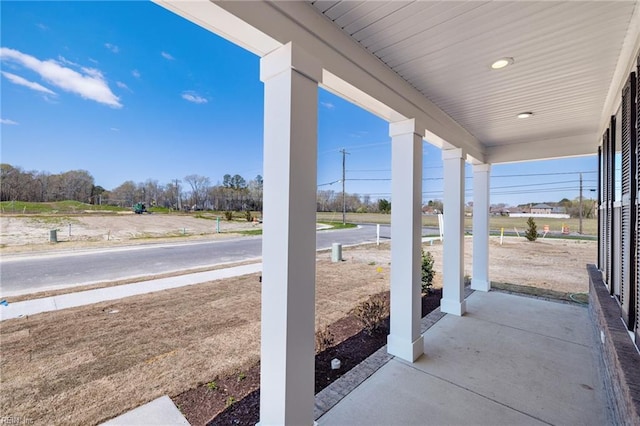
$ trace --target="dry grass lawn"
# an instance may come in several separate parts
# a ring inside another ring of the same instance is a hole
[[[257,274],[170,290],[77,308],[0,322],[0,340],[2,355],[0,362],[0,411],[2,415],[32,419],[35,424],[66,424],[83,425],[99,423],[165,394],[174,395],[228,373],[239,372],[259,359],[260,314],[260,285]],[[529,243],[522,239],[506,239],[503,245],[491,238],[491,280],[523,284],[569,292],[587,292],[585,264],[595,259],[596,243],[591,241],[547,240]],[[390,266],[389,244],[378,246],[361,246],[344,250],[345,262],[331,264],[329,252],[318,254],[316,312],[317,329],[344,316],[360,301],[371,295],[388,289]],[[441,286],[442,244],[424,247],[435,255],[436,286]],[[465,238],[465,271],[471,273],[472,239]]]
[[[19,416],[33,420],[35,424],[96,424],[165,394],[174,395],[224,374],[242,370],[259,359],[260,311],[260,285],[257,274],[83,307],[1,322],[0,332],[2,352],[0,371],[2,385],[0,411],[5,416]],[[375,293],[388,289],[389,267],[354,261],[331,264],[327,255],[318,261],[317,300],[317,315],[319,327],[343,317],[360,301]]]

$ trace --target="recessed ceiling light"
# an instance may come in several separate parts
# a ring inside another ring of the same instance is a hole
[[[522,119],[531,117],[534,114],[531,112],[522,112],[517,115],[517,118],[521,118]]]
[[[514,62],[514,58],[510,57],[505,57],[500,59],[499,59],[494,62],[491,64],[491,68],[495,70],[501,69],[513,64]]]

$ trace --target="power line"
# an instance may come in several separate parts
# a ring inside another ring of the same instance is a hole
[[[341,180],[337,179],[339,180],[335,180],[331,182],[320,184],[316,185],[319,187],[332,185],[341,181]]]
[[[393,170],[389,169],[349,169],[348,172],[390,172]],[[441,166],[426,166],[428,167],[423,167],[423,170],[432,169],[443,169],[443,167]]]
[[[492,195],[500,195],[523,194],[538,194],[542,191],[535,189],[527,189],[520,191],[500,191],[496,192],[492,191],[489,193]],[[578,191],[578,189],[574,187],[562,187],[558,188],[550,188],[543,191],[545,192],[557,192]],[[390,192],[362,192],[357,195],[384,196],[388,196],[393,194]],[[445,192],[442,190],[431,190],[429,191],[423,191],[422,194],[425,195],[441,195]],[[465,191],[465,196],[469,196],[473,195],[473,191]],[[590,188],[585,186],[583,190],[595,191],[595,188]]]
[[[379,146],[388,145],[392,142],[391,141],[387,141],[385,142],[381,142],[366,144],[357,145],[353,145],[338,149],[337,148],[324,151],[320,152],[319,155],[336,152],[342,152],[342,150],[348,149],[352,151],[357,150],[373,147]]]
[[[491,175],[492,178],[519,177],[543,176],[561,175],[578,174],[582,173],[589,174],[596,174],[598,171],[577,171],[575,172],[565,172],[543,173],[522,174],[504,175]]]

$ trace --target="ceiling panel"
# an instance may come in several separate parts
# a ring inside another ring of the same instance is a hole
[[[486,146],[503,145],[597,132],[604,104],[637,1],[591,2],[574,1],[542,2],[419,1],[413,2],[350,1],[329,2],[311,2],[315,8],[464,127]],[[491,70],[490,63],[502,57],[514,57],[514,64],[502,70]],[[533,111],[535,116],[524,120],[515,118],[518,112]]]
[[[349,21],[335,21],[344,31],[353,36],[357,33],[363,34],[367,28],[376,25],[379,21],[411,4],[413,2],[397,1],[392,2],[367,2],[366,4],[369,9],[364,13],[354,19],[350,17]]]
[[[326,11],[330,8],[338,3],[340,3],[340,1],[323,0],[319,0],[311,2],[315,8],[321,12],[325,12]]]
[[[363,4],[365,2],[359,1],[341,1],[328,8],[324,13],[330,20],[335,20],[354,9]]]

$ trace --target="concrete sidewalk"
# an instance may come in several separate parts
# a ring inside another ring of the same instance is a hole
[[[102,424],[106,426],[132,426],[155,425],[188,426],[190,425],[171,399],[171,398],[165,395],[150,402],[123,414]]]
[[[262,271],[262,262],[245,265],[166,278],[144,281],[140,282],[66,294],[23,301],[0,306],[0,321],[24,316],[70,308],[154,292],[174,288],[197,284],[205,282],[255,273]]]
[[[602,382],[592,351],[594,345],[587,308],[497,292],[474,292],[467,300],[468,313],[461,317],[446,315],[424,333],[425,354],[412,364],[393,357],[318,419],[318,425],[413,425],[436,424],[459,425],[463,424],[484,425],[609,425],[609,408],[605,400]]]

